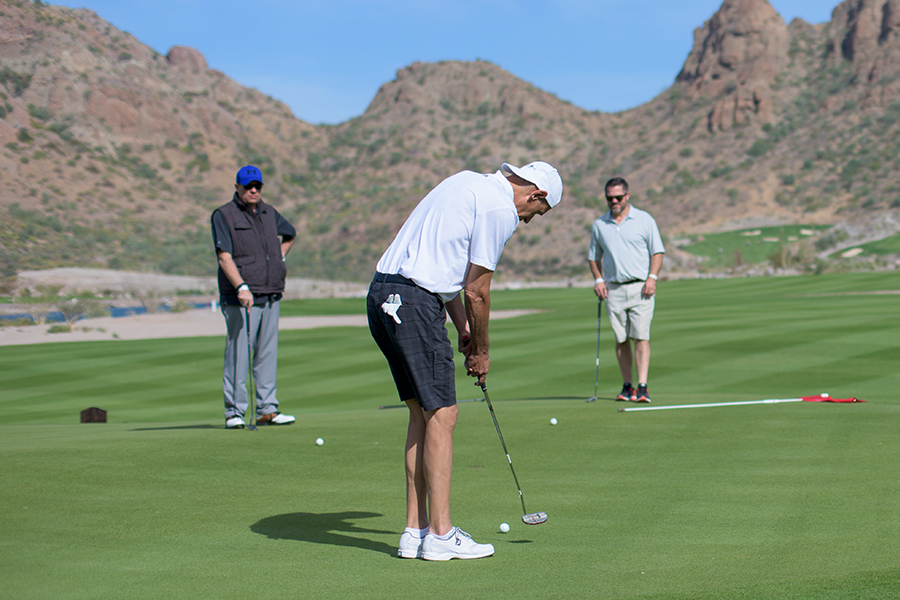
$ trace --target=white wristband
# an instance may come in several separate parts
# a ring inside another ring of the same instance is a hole
[[[650,278],[656,281],[657,279],[658,281],[658,276],[654,274],[649,274],[649,278]]]
[[[597,284],[604,283],[604,279],[602,278],[598,278],[596,279],[595,280],[595,285]]]
[[[250,290],[249,286],[245,283],[238,286],[237,291],[239,292],[246,288],[247,291],[251,291]]]

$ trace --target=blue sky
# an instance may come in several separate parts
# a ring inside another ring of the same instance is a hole
[[[382,84],[395,78],[396,71],[414,62],[485,59],[542,89],[583,108],[611,112],[631,108],[652,99],[672,83],[693,45],[693,34],[721,5],[721,0],[457,0],[257,0],[253,2],[229,0],[49,0],[54,4],[89,9],[164,55],[174,45],[192,46],[202,52],[210,67],[221,71],[241,84],[253,87],[286,103],[297,117],[312,123],[339,123],[362,114]],[[787,23],[797,16],[813,24],[827,22],[839,0],[769,0]]]

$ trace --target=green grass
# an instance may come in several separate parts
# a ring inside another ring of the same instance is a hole
[[[594,390],[597,304],[589,289],[532,290],[494,293],[494,309],[538,308],[544,312],[491,323],[491,396],[530,511],[545,510],[551,519],[539,527],[522,525],[516,489],[485,404],[462,402],[455,441],[454,520],[478,540],[495,544],[498,553],[490,559],[436,564],[394,558],[404,519],[402,455],[406,410],[376,410],[398,402],[385,364],[364,327],[283,332],[279,360],[279,396],[285,411],[299,416],[297,425],[254,432],[222,430],[220,387],[223,340],[214,338],[50,344],[0,348],[0,474],[0,588],[8,598],[395,598],[405,590],[445,590],[464,598],[827,599],[896,598],[900,592],[900,444],[897,439],[900,332],[896,295],[865,293],[900,289],[900,273],[871,273],[782,278],[682,281],[661,283],[653,331],[650,391],[656,405],[780,398],[824,392],[868,400],[854,405],[796,403],[620,414],[612,399],[621,385],[606,317],[601,328],[600,401],[584,403]],[[109,410],[108,424],[78,424],[78,412],[92,405]],[[478,397],[471,380],[459,375],[459,398]],[[502,520],[513,526],[507,535],[496,531]]]
[[[876,241],[856,246],[864,250],[864,254],[885,255],[900,254],[900,234],[896,234]]]
[[[322,299],[282,300],[280,315],[285,316],[309,316],[362,314],[366,313],[365,297],[361,298],[342,298]]]
[[[825,231],[830,227],[802,225],[785,225],[752,229],[745,229],[712,234],[689,236],[690,244],[679,246],[683,250],[693,255],[707,258],[704,267],[712,269],[736,266],[736,252],[740,252],[742,264],[768,263],[770,254],[780,251],[781,247],[799,239],[808,238],[800,231]],[[754,235],[745,235],[757,231],[761,233]]]

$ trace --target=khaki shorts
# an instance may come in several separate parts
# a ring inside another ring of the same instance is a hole
[[[617,343],[624,343],[627,339],[650,340],[650,328],[655,306],[655,295],[647,300],[640,295],[644,285],[643,281],[620,285],[613,283],[608,284],[607,312]]]

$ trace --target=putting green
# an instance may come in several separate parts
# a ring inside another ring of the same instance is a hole
[[[204,338],[52,344],[0,348],[0,451],[3,485],[0,495],[0,590],[9,598],[274,598],[297,597],[390,598],[407,589],[452,590],[463,597],[702,599],[777,598],[895,598],[900,591],[900,487],[896,473],[900,329],[898,295],[870,293],[900,289],[900,274],[875,273],[793,278],[662,282],[653,331],[650,391],[655,405],[732,401],[819,394],[862,397],[866,404],[840,405],[802,403],[618,414],[613,397],[621,385],[606,318],[601,331],[600,400],[586,404],[594,385],[597,304],[589,289],[495,292],[493,309],[537,308],[544,312],[492,323],[491,397],[530,511],[547,511],[550,521],[537,527],[521,524],[519,498],[485,403],[461,402],[455,447],[453,520],[478,541],[494,543],[498,553],[489,559],[438,564],[394,557],[404,519],[402,454],[406,409],[377,410],[397,401],[386,365],[363,327],[286,332],[280,341],[279,399],[298,424],[255,432],[223,430],[220,395],[222,340]],[[92,405],[109,410],[108,424],[78,424],[78,412]],[[475,399],[481,392],[459,373],[459,398]],[[496,529],[504,520],[513,527],[506,535]]]

